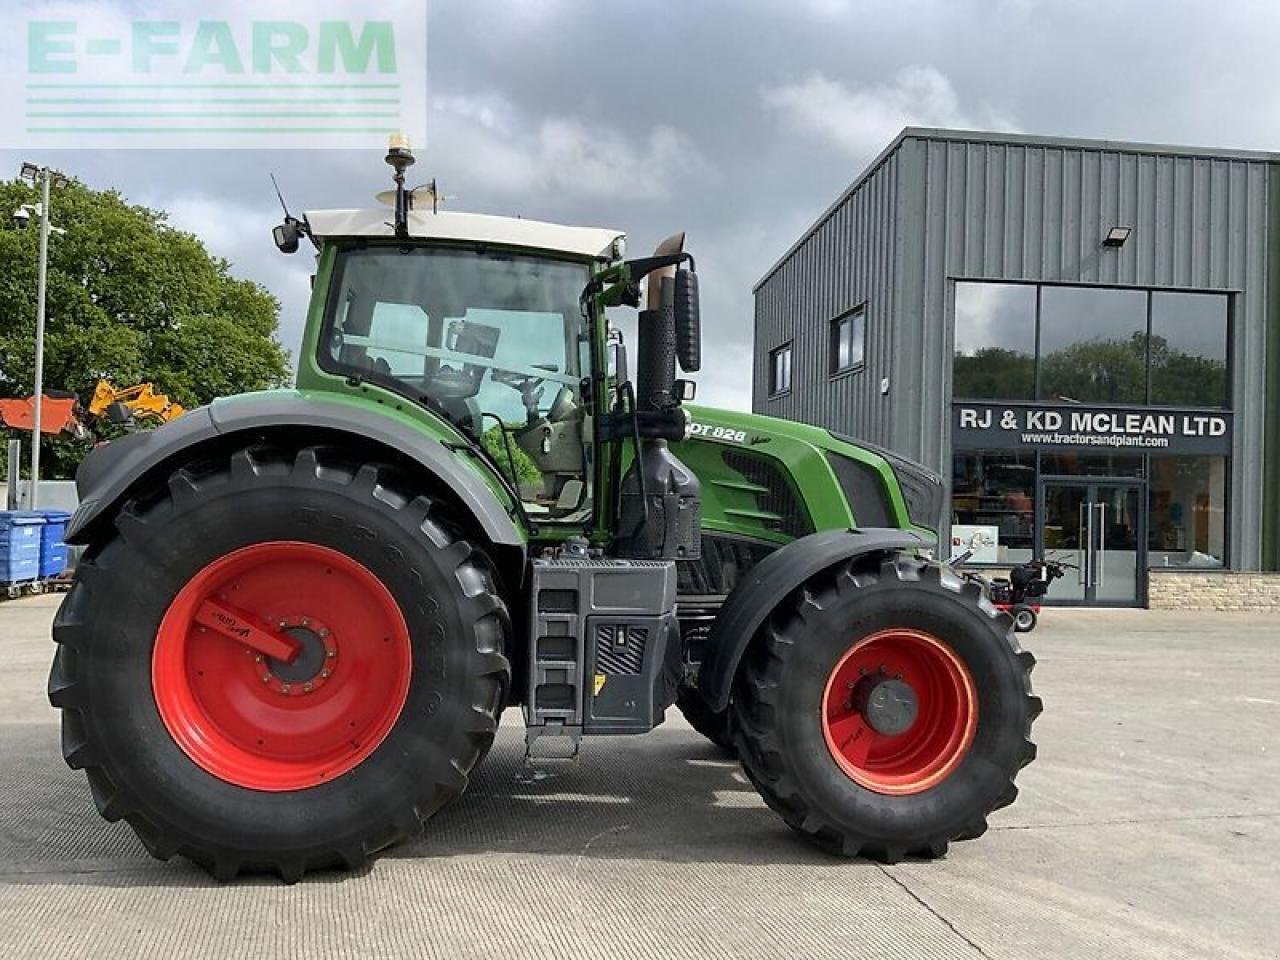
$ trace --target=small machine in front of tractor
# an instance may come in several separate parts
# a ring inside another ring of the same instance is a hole
[[[55,623],[50,701],[62,710],[64,758],[87,775],[101,814],[128,822],[155,857],[187,856],[222,878],[267,870],[292,882],[312,868],[359,866],[461,795],[493,740],[504,707],[522,708],[530,756],[571,755],[594,736],[647,733],[675,705],[699,731],[735,754],[769,805],[800,835],[832,853],[889,860],[943,855],[951,842],[981,835],[990,813],[1015,799],[1014,776],[1035,754],[1029,730],[1041,708],[1028,679],[1034,663],[982,587],[930,558],[943,497],[940,480],[921,466],[816,427],[690,405],[694,386],[675,374],[700,368],[698,288],[693,259],[677,235],[649,256],[625,260],[621,232],[437,210],[434,190],[407,190],[408,144],[392,142],[393,209],[314,211],[275,230],[282,251],[315,244],[317,267],[295,388],[230,397],[94,451],[77,474],[81,503],[66,538],[87,548]],[[640,307],[634,368],[606,309]]]

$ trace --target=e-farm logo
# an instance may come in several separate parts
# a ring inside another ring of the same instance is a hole
[[[330,148],[383,146],[389,133],[405,132],[416,146],[426,145],[426,0],[383,0],[376,4],[346,0],[254,0],[213,0],[196,5],[184,0],[116,0],[91,4],[63,0],[25,5],[23,11],[0,14],[0,87],[9,86],[0,102],[4,125],[0,145],[12,148]]]

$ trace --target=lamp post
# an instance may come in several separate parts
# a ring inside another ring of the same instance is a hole
[[[20,172],[21,179],[41,186],[41,201],[37,208],[39,219],[39,247],[35,357],[34,366],[33,425],[31,453],[31,479],[27,499],[28,509],[36,509],[38,502],[38,485],[39,481],[42,421],[44,342],[46,310],[48,243],[51,228],[50,192],[51,184],[55,179],[65,184],[65,177],[54,169],[24,162]]]

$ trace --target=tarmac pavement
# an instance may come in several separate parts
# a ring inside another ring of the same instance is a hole
[[[631,957],[1030,958],[1276,958],[1280,952],[1280,629],[1268,615],[1048,610],[1026,644],[1040,658],[1034,681],[1047,709],[1035,726],[1040,758],[1019,776],[1019,802],[995,815],[984,838],[954,845],[946,860],[892,866],[835,860],[802,843],[763,804],[740,772],[671,711],[665,724],[648,737],[587,740],[577,763],[547,765],[549,776],[531,783],[521,775],[523,733],[517,712],[507,713],[497,743],[462,799],[430,822],[425,838],[393,848],[361,875],[317,874],[292,887],[261,877],[221,886],[186,861],[154,862],[124,824],[106,824],[95,813],[84,777],[61,762],[57,715],[44,698],[52,646],[47,633],[58,597],[0,602],[0,957]]]

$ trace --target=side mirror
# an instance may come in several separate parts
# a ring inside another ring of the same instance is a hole
[[[280,252],[287,254],[295,253],[299,249],[301,232],[297,221],[290,218],[273,229],[273,239]]]
[[[689,373],[697,372],[700,368],[700,312],[697,275],[692,270],[681,269],[676,272],[674,287],[674,311],[677,359],[682,370]]]

